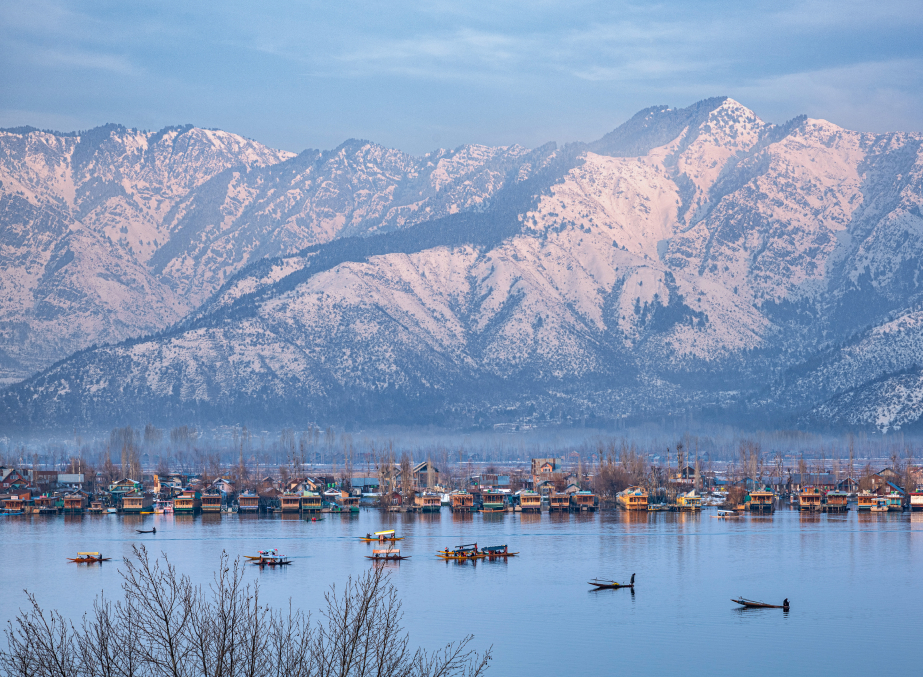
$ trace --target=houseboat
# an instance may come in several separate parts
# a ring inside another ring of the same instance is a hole
[[[135,492],[136,493],[125,494],[122,498],[122,505],[121,509],[123,513],[130,514],[153,513],[153,501],[152,497],[149,493]]]
[[[204,513],[221,513],[222,505],[222,497],[220,493],[209,493],[201,496],[201,511]]]
[[[173,514],[174,511],[173,502],[172,500],[154,500],[154,514]]]
[[[238,510],[242,513],[258,513],[260,509],[260,501],[259,496],[251,492],[246,492],[238,495]]]
[[[677,496],[675,505],[677,511],[690,512],[700,511],[702,508],[702,497],[696,494],[694,489],[685,493],[681,493]]]
[[[497,492],[487,490],[482,492],[481,497],[481,510],[485,512],[501,512],[505,510],[504,494]]]
[[[847,492],[843,491],[831,491],[826,494],[824,508],[825,512],[848,512],[848,500],[849,496]]]
[[[775,494],[771,491],[754,491],[750,493],[750,500],[747,505],[750,512],[763,513],[774,513],[774,504]]]
[[[201,510],[201,495],[199,491],[185,490],[180,496],[174,499],[174,513],[178,515],[183,514],[198,514]]]
[[[419,494],[414,497],[415,508],[421,512],[439,512],[441,509],[441,497],[439,494],[431,493],[422,493],[424,494]]]
[[[29,507],[30,500],[26,497],[13,495],[3,502],[3,512],[7,514],[16,514],[23,513],[27,507]]]
[[[97,514],[101,514],[106,511],[106,506],[103,501],[99,500],[95,500],[90,503],[90,507],[88,509],[89,513]]]
[[[867,491],[863,491],[858,494],[857,499],[857,509],[860,511],[867,511],[871,510],[876,496]]]
[[[807,487],[797,494],[798,498],[799,511],[820,511],[822,508],[822,494],[817,488],[811,487]]]
[[[34,504],[36,513],[44,515],[56,515],[58,512],[57,499],[53,496],[44,495],[36,498]]]
[[[71,494],[65,496],[63,500],[63,510],[65,514],[82,514],[86,508],[86,498],[80,494]]]
[[[570,495],[563,492],[554,492],[549,495],[549,512],[568,512],[570,509]]]
[[[596,496],[592,492],[586,491],[579,491],[571,495],[570,500],[570,507],[575,511],[596,511]]]
[[[301,511],[301,494],[297,493],[287,492],[280,496],[280,509],[282,513],[297,513]]]
[[[360,508],[360,497],[351,495],[347,492],[341,491],[338,498],[336,498],[336,504],[339,508],[339,512],[344,513],[358,513]]]
[[[647,511],[648,505],[648,493],[641,487],[630,487],[616,495],[617,502],[623,509],[633,511]]]
[[[302,511],[306,513],[317,513],[322,512],[323,506],[323,500],[321,495],[315,492],[304,491],[302,495]]]
[[[886,497],[873,496],[872,503],[870,508],[871,512],[888,512],[888,501]]]
[[[541,495],[535,492],[528,491],[530,492],[522,492],[520,495],[520,508],[522,512],[541,512],[541,506],[542,504]]]
[[[464,492],[453,492],[450,496],[450,507],[453,512],[471,512],[473,509],[473,497],[470,493]]]
[[[888,510],[900,512],[903,510],[903,494],[893,491],[886,495]]]
[[[918,487],[918,491],[911,492],[910,497],[910,511],[918,511],[923,510],[923,492]]]

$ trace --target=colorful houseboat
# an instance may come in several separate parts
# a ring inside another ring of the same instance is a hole
[[[323,501],[322,497],[319,493],[306,491],[301,494],[302,496],[301,501],[302,511],[306,513],[318,513],[322,511],[323,507]]]
[[[259,496],[251,492],[245,492],[238,496],[238,512],[258,513],[260,509],[260,501]]]
[[[592,492],[586,491],[578,491],[570,496],[570,507],[575,511],[596,511],[596,496]]]
[[[774,513],[774,507],[775,494],[771,491],[767,491],[763,490],[750,492],[750,500],[747,504],[748,509],[752,512],[759,513]]]
[[[807,487],[797,494],[799,511],[822,511],[822,494],[816,487]]]
[[[923,510],[923,491],[919,490],[910,493],[910,511],[918,511]]]
[[[299,513],[301,510],[301,505],[302,497],[300,493],[286,492],[280,496],[280,509],[282,513]]]
[[[549,512],[568,512],[570,509],[570,495],[563,492],[554,492],[549,495]]]
[[[876,496],[867,491],[863,491],[858,494],[857,499],[857,509],[860,511],[870,511],[874,503]]]
[[[453,512],[471,512],[473,509],[473,495],[466,492],[453,492],[450,496],[450,507]]]
[[[63,510],[65,514],[82,514],[86,509],[86,497],[80,494],[71,494],[65,496],[63,500]]]
[[[143,492],[133,492],[135,493],[125,494],[122,498],[121,512],[130,514],[153,513],[153,498],[149,493]]]
[[[439,494],[431,493],[424,493],[415,495],[414,500],[415,507],[418,511],[425,512],[439,512],[441,509],[441,497]]]
[[[209,493],[201,496],[201,511],[204,513],[221,513],[222,503],[222,497],[220,493]]]
[[[505,510],[505,497],[503,493],[486,490],[481,493],[481,510],[485,512],[501,512]]]
[[[888,510],[900,512],[903,510],[903,502],[904,498],[903,494],[893,491],[886,495]]]
[[[691,512],[700,511],[702,508],[702,497],[696,494],[694,489],[688,492],[679,494],[676,499],[676,511]]]
[[[185,490],[180,496],[174,499],[174,513],[178,515],[183,514],[198,514],[201,510],[201,495],[199,491]]]
[[[540,494],[530,491],[525,491],[519,494],[520,504],[520,508],[522,512],[541,512],[542,499]]]
[[[841,491],[831,491],[826,494],[825,498],[824,511],[827,512],[848,512],[848,500],[849,496],[847,492]]]
[[[623,509],[633,511],[647,511],[648,505],[648,493],[641,487],[630,487],[618,494],[616,498],[618,503]]]

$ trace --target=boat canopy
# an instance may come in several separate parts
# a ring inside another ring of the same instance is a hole
[[[394,528],[390,530],[386,530],[382,531],[374,532],[376,536],[389,535],[393,535],[395,532]]]
[[[77,552],[78,556],[99,556],[100,552]]]

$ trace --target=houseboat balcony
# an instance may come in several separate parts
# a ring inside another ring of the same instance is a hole
[[[203,513],[219,513],[220,515],[222,504],[222,496],[219,494],[207,494],[202,496],[201,501],[201,509]]]
[[[827,512],[848,512],[848,493],[841,491],[831,491],[826,494],[826,501],[823,509]]]
[[[127,494],[122,497],[122,512],[128,514],[138,514],[146,512],[152,512],[153,500],[151,494]]]
[[[439,512],[441,509],[441,498],[439,494],[433,494],[425,493],[414,496],[414,500],[416,509],[422,512]]]
[[[473,509],[473,497],[470,493],[462,492],[457,493],[452,493],[450,496],[450,505],[452,512],[471,512]]]
[[[857,509],[860,511],[870,511],[874,503],[876,496],[867,491],[859,492],[857,499]]]
[[[82,514],[86,508],[86,500],[84,496],[80,495],[69,495],[64,497],[64,503],[63,510],[65,514]]]
[[[239,495],[238,500],[238,512],[244,512],[255,513],[259,512],[260,506],[260,501],[259,496],[249,493]]]
[[[822,508],[822,494],[815,488],[807,488],[798,493],[798,503],[800,511],[820,511]]]
[[[560,493],[556,492],[549,495],[549,512],[570,512],[570,495],[565,493]]]
[[[280,509],[282,513],[296,513],[301,511],[301,502],[302,498],[300,494],[293,494],[285,493],[280,498]]]
[[[520,494],[520,508],[522,512],[541,512],[542,502],[541,495],[533,492],[528,492]]]
[[[575,511],[596,511],[596,495],[587,491],[580,491],[571,495],[570,500],[570,507]]]
[[[774,512],[774,506],[775,494],[770,491],[755,491],[750,493],[750,500],[748,504],[748,508],[751,512],[762,513],[770,513]]]
[[[647,511],[648,507],[648,493],[639,487],[630,487],[617,495],[617,502],[623,509],[631,511]]]
[[[174,499],[174,514],[198,514],[201,510],[201,496],[199,492],[188,491],[184,491],[178,498]]]

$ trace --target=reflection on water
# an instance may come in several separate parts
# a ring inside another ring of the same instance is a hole
[[[880,668],[881,646],[888,646],[888,664],[893,671],[913,673],[918,664],[914,642],[894,642],[894,619],[911,638],[923,629],[918,605],[923,551],[923,513],[803,513],[787,510],[729,520],[712,519],[711,514],[626,512],[469,514],[444,511],[422,515],[364,510],[356,516],[326,514],[316,523],[291,515],[94,515],[39,518],[2,518],[0,525],[5,554],[16,553],[17,565],[0,568],[3,591],[0,620],[9,618],[24,602],[23,587],[38,593],[40,602],[78,619],[100,589],[119,594],[118,560],[139,543],[168,554],[172,562],[197,583],[207,583],[223,549],[235,556],[275,547],[293,559],[293,566],[276,569],[247,566],[248,579],[259,582],[263,601],[317,610],[328,585],[367,569],[372,548],[357,537],[381,529],[394,529],[406,539],[397,544],[411,559],[386,565],[403,599],[406,625],[414,642],[431,648],[473,632],[478,649],[494,644],[493,675],[649,673],[728,674],[717,666],[762,665],[796,674],[830,674],[829,665],[847,666],[842,674],[871,674]],[[480,546],[505,544],[522,554],[507,560],[443,561],[435,557],[436,550],[476,541]],[[792,609],[743,610],[729,600],[740,595],[776,604],[789,597]],[[115,560],[101,566],[78,566],[65,561],[80,551],[101,551]],[[590,591],[590,579],[626,580],[636,572],[636,589]],[[157,534],[136,534],[140,526],[157,528]]]

